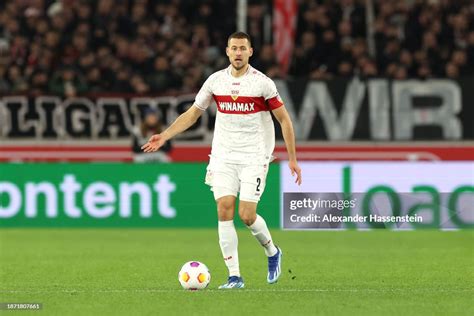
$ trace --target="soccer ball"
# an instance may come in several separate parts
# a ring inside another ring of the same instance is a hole
[[[209,285],[211,278],[210,272],[206,265],[200,262],[196,261],[189,261],[184,264],[178,274],[178,279],[184,289],[189,290],[200,290],[205,288]]]

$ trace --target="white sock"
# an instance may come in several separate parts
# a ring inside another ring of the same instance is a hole
[[[248,226],[252,233],[260,243],[264,247],[265,253],[268,257],[275,255],[278,251],[273,242],[265,221],[261,216],[257,214],[256,220],[252,225]]]
[[[226,265],[229,271],[229,276],[239,276],[240,278],[240,273],[238,257],[238,239],[233,220],[228,221],[218,221],[218,226],[219,242],[220,246],[224,259]]]

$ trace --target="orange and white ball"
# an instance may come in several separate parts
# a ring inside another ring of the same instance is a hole
[[[210,272],[206,265],[198,261],[189,261],[184,264],[179,272],[178,277],[179,281],[184,289],[189,290],[200,290],[205,288],[209,285],[211,278]]]

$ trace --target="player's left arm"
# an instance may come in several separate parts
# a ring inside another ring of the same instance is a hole
[[[296,155],[295,138],[294,131],[291,119],[284,105],[282,105],[277,108],[272,110],[272,112],[275,116],[281,127],[284,140],[289,157],[289,166],[292,176],[296,175],[296,182],[299,186],[302,182],[301,169],[298,165]]]

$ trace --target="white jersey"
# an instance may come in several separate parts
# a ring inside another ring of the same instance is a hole
[[[231,75],[231,67],[213,73],[205,82],[196,97],[194,105],[202,110],[206,110],[214,100],[217,106],[217,111],[211,157],[228,163],[239,164],[266,164],[271,160],[275,144],[275,130],[270,111],[284,105],[273,81],[265,75],[249,65],[247,72],[238,78]]]

